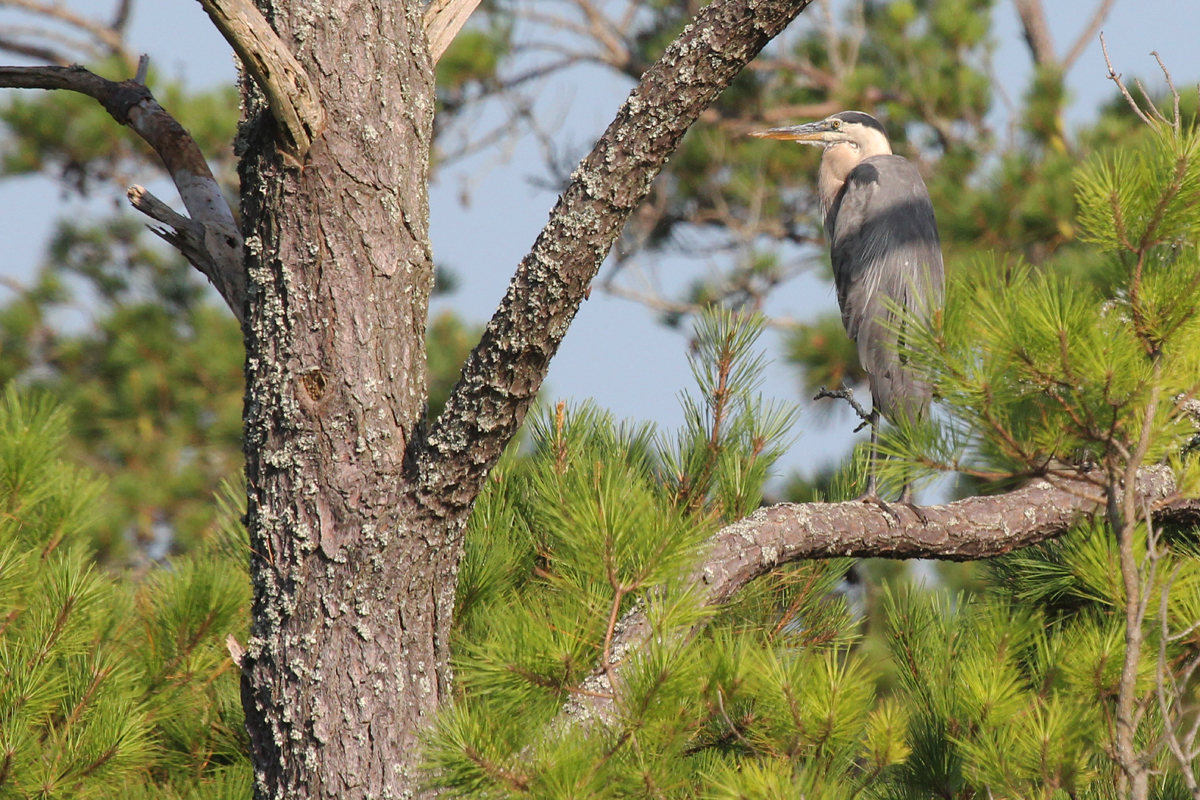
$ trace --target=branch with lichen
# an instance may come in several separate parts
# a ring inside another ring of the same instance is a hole
[[[808,0],[717,0],[703,9],[643,77],[591,153],[581,163],[529,255],[521,263],[504,298],[464,368],[463,375],[426,442],[418,442],[415,454],[422,477],[424,502],[435,515],[465,514],[536,396],[551,360],[599,269],[626,222],[650,190],[651,183],[693,123],[758,52],[812,1]]]
[[[705,546],[705,556],[688,579],[701,604],[715,608],[727,602],[752,581],[792,562],[844,557],[967,561],[999,556],[1058,537],[1091,516],[1105,511],[1103,487],[1086,474],[1064,474],[1034,481],[1021,488],[1002,495],[969,498],[952,503],[922,508],[924,519],[904,506],[898,506],[899,520],[872,504],[862,502],[783,504],[767,507],[716,532]],[[628,612],[616,625],[607,665],[594,671],[563,709],[563,721],[572,724],[591,720],[608,721],[613,710],[613,675],[618,679],[623,665],[642,651],[655,631],[642,605]],[[1140,472],[1134,494],[1159,524],[1200,524],[1200,500],[1184,499],[1177,491],[1174,476],[1166,466]]]

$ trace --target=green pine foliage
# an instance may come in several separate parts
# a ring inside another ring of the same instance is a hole
[[[1169,746],[1193,725],[1197,700],[1194,666],[1200,659],[1200,540],[1194,528],[1160,530],[1122,499],[1127,474],[1170,467],[1186,496],[1196,491],[1195,419],[1185,411],[1199,388],[1200,346],[1200,132],[1160,119],[1131,153],[1091,159],[1075,173],[1080,230],[1103,281],[1069,280],[1006,258],[987,259],[951,281],[945,312],[912,341],[910,356],[934,381],[940,410],[928,420],[896,427],[884,439],[886,482],[960,472],[997,485],[1083,474],[1108,510],[1064,537],[957,576],[971,592],[932,591],[891,579],[889,587],[853,590],[845,561],[803,564],[758,581],[721,609],[701,608],[683,581],[715,527],[752,509],[787,428],[788,412],[763,406],[753,395],[760,364],[751,351],[761,324],[710,313],[700,318],[692,357],[700,392],[684,402],[687,428],[673,440],[614,422],[590,408],[546,414],[534,428],[531,453],[510,454],[481,498],[467,538],[454,643],[458,695],[427,737],[430,781],[455,797],[929,798],[1188,798],[1185,767]],[[589,703],[587,676],[609,664],[614,627],[634,605],[644,610],[656,635],[623,665],[608,725],[568,723],[563,708]],[[861,457],[828,482],[830,497],[849,497],[861,479]]]
[[[123,796],[134,798],[249,798],[252,784],[242,723],[238,679],[224,640],[229,633],[244,637],[250,598],[244,534],[231,507],[224,514],[222,546],[153,570],[140,581],[126,580],[97,568],[90,547],[95,501],[104,490],[103,482],[62,459],[69,416],[46,397],[20,396],[10,385],[0,404],[0,683],[0,798],[83,798]]]
[[[454,643],[457,697],[428,736],[430,779],[452,795],[479,797],[794,796],[797,786],[820,786],[847,798],[904,756],[902,708],[875,703],[871,668],[849,650],[854,637],[854,618],[837,590],[846,562],[801,565],[772,575],[716,614],[701,607],[680,579],[692,568],[704,540],[718,525],[757,507],[767,471],[779,453],[792,410],[764,405],[754,393],[762,362],[753,350],[762,322],[719,313],[700,318],[692,361],[700,392],[684,401],[687,425],[677,437],[656,437],[649,428],[623,425],[587,406],[569,412],[564,403],[535,423],[529,454],[511,454],[495,473],[472,518],[460,579]],[[623,614],[636,605],[645,610],[658,637],[622,669],[611,729],[566,729],[554,721],[566,702],[588,698],[580,686],[595,667],[609,662],[614,629]]]
[[[1181,456],[1196,430],[1183,409],[1184,401],[1196,395],[1200,361],[1200,259],[1196,244],[1200,226],[1200,136],[1194,126],[1176,128],[1164,123],[1137,147],[1087,162],[1076,174],[1080,224],[1112,291],[1001,259],[984,261],[949,282],[944,313],[914,341],[913,357],[931,376],[945,417],[899,430],[884,446],[893,456],[889,473],[894,479],[907,469],[930,475],[953,469],[995,479],[1044,473],[1062,463],[1089,465],[1112,472],[1171,460],[1187,487],[1194,483],[1192,459]]]

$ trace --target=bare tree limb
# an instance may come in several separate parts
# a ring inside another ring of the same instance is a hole
[[[1013,0],[1022,24],[1023,34],[1035,62],[1039,66],[1057,66],[1058,62],[1049,26],[1041,0]]]
[[[812,0],[716,0],[703,9],[644,75],[590,154],[581,163],[530,253],[518,267],[506,295],[464,368],[463,375],[425,443],[415,440],[411,452],[421,476],[422,500],[434,515],[464,515],[539,391],[548,366],[591,283],[629,216],[647,194],[653,180],[690,126],[738,73],[778,33],[807,6]]]
[[[148,226],[152,232],[179,250],[189,262],[215,285],[223,297],[242,296],[245,290],[243,272],[228,270],[212,256],[213,251],[221,249],[219,244],[211,241],[209,227],[199,222],[179,214],[140,185],[134,185],[128,189],[127,196],[132,206],[153,219],[163,223],[167,228]],[[241,246],[228,254],[227,259],[241,259]],[[240,303],[236,309],[231,307],[240,322],[244,319]],[[230,276],[241,279],[231,286],[229,280]]]
[[[68,66],[73,62],[69,58],[58,52],[47,47],[21,42],[15,39],[11,39],[0,34],[0,50],[3,50],[60,66]]]
[[[424,26],[432,63],[436,64],[479,3],[479,0],[433,0],[427,8],[424,21]]]
[[[57,45],[64,49],[55,50],[59,57],[69,59],[64,66],[79,62],[81,57],[87,59],[102,59],[105,52],[100,46],[83,38],[73,36],[45,26],[35,25],[5,25],[0,30],[0,34],[9,40],[18,41],[29,46],[40,46],[27,42],[31,38],[36,41]]]
[[[283,151],[298,161],[302,161],[312,143],[325,127],[325,113],[316,89],[306,71],[251,0],[200,0],[204,9],[264,92],[273,116],[279,127],[280,146]]]
[[[1097,35],[1098,31],[1110,12],[1115,0],[1100,0],[1087,26],[1081,33],[1061,63],[1061,69],[1064,74],[1068,72],[1084,51],[1093,38]]]
[[[0,6],[7,6],[61,22],[83,31],[105,47],[114,55],[118,55],[127,62],[129,67],[133,68],[133,61],[121,37],[121,31],[75,13],[60,2],[37,2],[37,0],[0,0]]]
[[[1057,537],[1091,514],[1104,510],[1105,500],[1099,487],[1084,475],[1040,479],[1008,494],[970,498],[945,505],[922,508],[924,520],[903,506],[897,506],[898,521],[875,505],[863,502],[783,504],[765,508],[718,531],[707,543],[703,561],[693,572],[689,583],[698,588],[703,605],[722,605],[754,579],[795,561],[841,557],[917,558],[962,561],[994,557]],[[607,669],[596,669],[562,710],[566,723],[610,719],[614,689],[610,676],[619,673],[621,662],[644,646],[653,633],[649,619],[641,607],[635,607],[617,624]],[[1193,525],[1200,520],[1200,501],[1178,497],[1174,477],[1167,467],[1143,470],[1136,495],[1147,503],[1157,521]]]
[[[78,66],[65,67],[48,66],[44,67],[0,67],[0,87],[75,91],[96,99],[117,122],[129,126],[158,154],[176,186],[192,219],[165,212],[166,206],[136,186],[129,197],[136,207],[176,229],[175,237],[163,236],[178,246],[191,263],[211,280],[238,319],[242,321],[245,290],[245,278],[242,257],[243,241],[232,213],[198,146],[187,131],[156,102],[147,87],[135,81],[112,82]]]
[[[110,27],[114,31],[119,33],[123,32],[129,21],[132,8],[132,0],[119,0]]]

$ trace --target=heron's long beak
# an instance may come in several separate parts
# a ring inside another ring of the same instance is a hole
[[[824,134],[830,130],[828,123],[823,120],[816,122],[808,123],[801,125],[775,128],[763,131],[753,132],[748,135],[761,138],[814,143],[825,143]]]

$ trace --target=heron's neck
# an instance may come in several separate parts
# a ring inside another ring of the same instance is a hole
[[[868,138],[860,145],[841,143],[828,146],[824,151],[818,177],[818,191],[820,197],[823,217],[827,216],[850,172],[864,159],[878,155],[887,155],[892,153],[888,139],[880,133]]]

